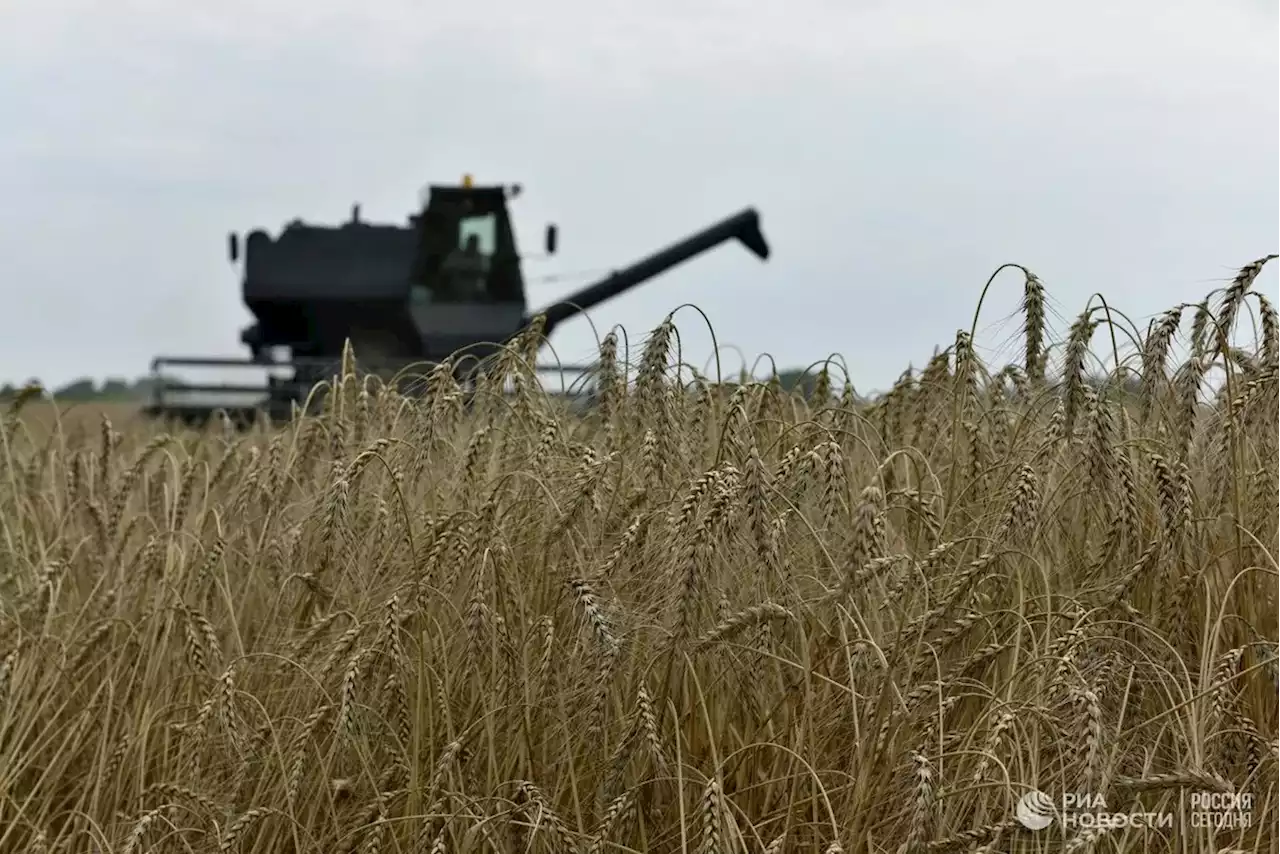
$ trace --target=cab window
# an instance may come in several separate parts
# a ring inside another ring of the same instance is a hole
[[[487,256],[493,256],[496,251],[497,237],[497,217],[492,214],[464,217],[459,224],[458,247],[465,248],[469,237],[475,236],[478,240],[478,246],[481,254]]]

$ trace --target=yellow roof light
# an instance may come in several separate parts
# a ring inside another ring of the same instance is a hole
[[[469,189],[473,186],[473,180],[472,175],[468,173],[463,175],[462,182],[462,187]]]

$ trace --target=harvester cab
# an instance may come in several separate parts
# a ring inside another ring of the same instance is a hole
[[[256,320],[240,334],[250,358],[158,357],[152,364],[154,398],[148,412],[200,423],[221,409],[236,420],[252,419],[259,411],[281,420],[306,399],[312,386],[335,374],[345,343],[350,340],[360,369],[387,375],[412,364],[424,369],[451,356],[488,357],[526,328],[539,313],[545,317],[544,336],[560,323],[735,237],[762,260],[770,255],[755,210],[747,209],[608,276],[533,314],[529,313],[521,262],[507,203],[521,192],[518,186],[476,186],[468,175],[460,185],[428,187],[419,210],[404,226],[364,222],[356,205],[348,222],[333,227],[292,221],[276,238],[262,230],[228,237],[228,255],[241,268],[243,301]],[[176,383],[168,374],[172,368],[266,369],[267,385]],[[548,225],[544,237],[544,252],[555,255],[558,239],[556,226]]]

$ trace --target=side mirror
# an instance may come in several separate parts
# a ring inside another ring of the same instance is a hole
[[[239,243],[238,234],[232,232],[228,234],[228,258],[233,264],[239,260]]]
[[[558,227],[554,224],[550,224],[546,227],[545,238],[545,250],[547,255],[553,255],[557,252],[558,238]]]

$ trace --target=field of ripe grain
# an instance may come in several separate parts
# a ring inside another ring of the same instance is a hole
[[[99,434],[103,417],[108,418],[117,430],[132,430],[145,427],[139,405],[135,403],[109,402],[91,402],[57,403],[42,399],[23,404],[22,415],[26,435],[46,438],[56,425],[71,442],[81,442],[86,435]]]
[[[674,327],[655,329],[637,366],[621,365],[613,335],[602,344],[597,409],[566,416],[521,378],[513,398],[482,388],[469,404],[444,370],[419,402],[365,386],[347,368],[324,413],[276,430],[176,432],[103,420],[91,430],[9,412],[0,433],[0,851],[129,852],[826,852],[1268,852],[1277,851],[1277,319],[1271,303],[1251,288],[1266,258],[1205,302],[1161,314],[1145,332],[1095,305],[1056,342],[1045,330],[1045,291],[1026,274],[1022,355],[1015,365],[982,365],[968,333],[876,402],[857,401],[833,371],[806,400],[768,384],[673,383]],[[1115,340],[1141,342],[1134,356],[1104,384],[1083,381],[1087,356]],[[505,358],[506,376],[524,378],[525,341]],[[1083,812],[1057,810],[1067,792],[1091,797]],[[1152,813],[1150,828],[1122,817]]]

